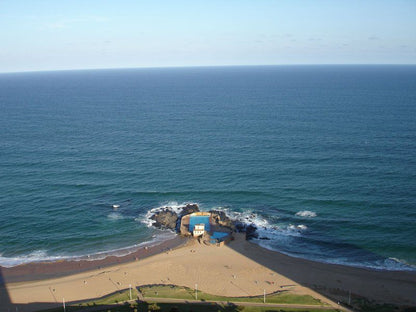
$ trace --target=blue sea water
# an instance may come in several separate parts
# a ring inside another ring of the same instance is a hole
[[[220,208],[237,218],[258,224],[260,236],[255,242],[263,246],[295,256],[326,262],[385,269],[414,270],[416,265],[416,66],[267,66],[263,67],[233,67],[102,70],[0,74],[0,265],[9,266],[24,262],[79,256],[127,252],[139,244],[165,238],[172,234],[147,227],[146,216],[150,209],[166,205],[177,206],[183,203],[196,202],[205,210]],[[112,204],[119,204],[120,208],[113,211]]]

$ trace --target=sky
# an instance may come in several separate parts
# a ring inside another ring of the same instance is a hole
[[[193,66],[312,64],[416,64],[416,0],[350,0],[306,1],[290,0],[164,0],[130,0],[107,1],[103,0],[0,0],[0,72],[9,72],[76,69]]]

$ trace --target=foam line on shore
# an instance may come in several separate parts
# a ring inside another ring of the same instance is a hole
[[[174,238],[176,235],[169,231],[159,231],[158,234],[153,235],[152,239],[141,243],[130,246],[120,248],[106,251],[101,251],[90,254],[74,255],[48,255],[47,250],[40,250],[32,252],[26,255],[15,257],[3,257],[0,253],[0,267],[10,268],[21,265],[33,263],[66,261],[91,261],[102,260],[108,257],[114,256],[117,257],[123,257],[136,252],[139,248],[146,247],[151,247],[160,243]]]

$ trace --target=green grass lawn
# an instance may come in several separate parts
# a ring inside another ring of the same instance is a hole
[[[66,312],[71,312],[81,310],[87,307],[97,307],[106,305],[121,304],[127,302],[130,298],[129,288],[128,290],[123,290],[103,297],[88,301],[76,304],[68,304],[67,302],[66,308]],[[132,299],[135,300],[137,299],[137,290],[134,288],[132,288]],[[45,311],[52,312],[62,312],[64,308],[56,308]],[[125,310],[120,310],[120,306],[115,311],[123,311]],[[107,310],[102,311],[108,311]]]
[[[170,285],[152,285],[150,286],[146,286],[140,287],[140,291],[145,298],[173,298],[180,299],[195,300],[195,290],[189,288]],[[285,292],[275,293],[266,295],[266,303],[298,304],[317,305],[322,305],[323,303],[319,300],[307,295],[296,295]],[[263,303],[263,296],[249,297],[226,297],[213,295],[198,291],[197,299],[204,301],[213,301],[236,302],[256,302]]]
[[[304,295],[296,295],[285,292],[266,295],[266,303],[297,304],[317,305],[318,306],[313,309],[278,308],[266,307],[248,307],[238,306],[238,302],[263,302],[263,296],[255,297],[228,297],[211,295],[198,291],[198,300],[202,301],[194,304],[178,303],[162,303],[158,302],[157,298],[169,298],[191,300],[195,300],[195,291],[189,288],[170,285],[152,285],[140,287],[140,291],[143,295],[146,302],[139,302],[135,301],[128,303],[126,302],[130,299],[129,288],[107,296],[78,304],[67,305],[66,312],[75,312],[89,307],[96,312],[134,312],[149,311],[149,307],[156,303],[159,309],[152,311],[169,312],[183,311],[188,312],[229,312],[233,311],[238,312],[244,311],[249,312],[264,312],[268,311],[295,312],[334,312],[338,310],[321,310],[318,305],[322,305],[320,301],[310,296]],[[137,299],[138,291],[132,287],[132,300]],[[55,312],[62,311],[62,308],[50,310],[48,312]],[[205,301],[220,301],[224,303],[211,303]],[[120,304],[116,306],[104,307],[108,305],[114,304]],[[151,300],[145,298],[153,298]],[[236,302],[235,304],[228,302]]]
[[[126,302],[130,300],[130,293],[129,289],[126,289],[104,297],[81,304],[84,305],[90,305],[88,306],[95,305],[103,305]],[[137,291],[134,287],[131,290],[131,295],[133,300],[137,299]]]
[[[193,305],[182,303],[157,303],[158,310],[152,310],[148,309],[153,305],[150,303],[142,303],[131,305],[126,305],[116,306],[109,308],[104,306],[101,310],[98,306],[90,307],[96,312],[145,312],[149,311],[158,312],[230,312],[270,312],[274,311],[279,312],[340,312],[337,310],[325,310],[317,308],[315,309],[306,309],[284,308],[262,307],[244,307],[232,304],[232,305],[211,303],[201,303],[191,304]],[[75,312],[79,310],[85,309],[85,307],[74,307],[70,311]],[[61,312],[63,308],[53,310],[53,312]]]
[[[174,312],[178,311],[187,312],[266,312],[270,311],[283,312],[340,312],[337,310],[325,310],[317,308],[315,309],[305,309],[285,308],[263,307],[245,307],[232,304],[231,305],[223,304],[214,304],[216,303],[208,304],[195,304],[191,305],[187,304],[183,304],[159,303],[158,305],[160,308],[159,312]]]

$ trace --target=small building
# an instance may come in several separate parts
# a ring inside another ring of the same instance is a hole
[[[202,236],[205,232],[205,224],[201,223],[202,224],[195,224],[193,231],[193,236],[196,237]]]
[[[219,224],[213,219],[211,212],[196,212],[183,216],[182,217],[180,223],[180,233],[185,236],[192,236],[196,238],[203,236],[203,241],[208,244],[210,243],[214,245],[220,246],[232,240],[232,230],[230,227],[226,227]]]

